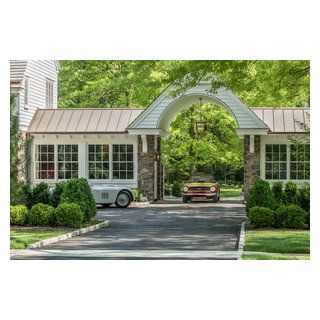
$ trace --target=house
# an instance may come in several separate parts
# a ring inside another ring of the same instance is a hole
[[[303,128],[309,125],[309,109],[297,108],[292,109],[250,108],[228,89],[222,87],[214,93],[210,92],[210,82],[201,82],[177,96],[169,94],[175,85],[170,85],[162,94],[145,109],[95,109],[56,109],[56,90],[53,86],[54,98],[48,104],[49,99],[38,99],[39,103],[32,104],[31,113],[25,113],[25,103],[20,103],[21,121],[22,129],[28,126],[27,133],[32,139],[30,171],[31,183],[36,184],[42,181],[52,184],[74,177],[85,177],[92,183],[114,183],[140,189],[142,194],[152,200],[162,199],[164,185],[164,174],[161,162],[161,139],[169,134],[169,126],[179,112],[200,100],[226,108],[235,118],[237,125],[236,133],[244,142],[244,174],[245,194],[247,194],[254,182],[259,178],[265,179],[271,182],[291,180],[298,183],[308,182],[310,178],[310,147],[307,143],[298,147],[291,145],[289,137],[294,134],[301,137],[309,135]],[[53,73],[58,71],[57,63],[51,61]],[[49,91],[41,86],[41,91],[46,95]],[[25,81],[21,78],[21,90]],[[47,75],[41,81],[47,82]],[[56,86],[54,78],[50,78]]]
[[[58,60],[10,60],[10,94],[14,97],[16,112],[19,118],[19,125],[21,133],[25,133],[26,132],[34,114],[38,108],[57,109],[58,73],[60,68]]]

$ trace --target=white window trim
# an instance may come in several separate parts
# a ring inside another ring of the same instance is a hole
[[[58,162],[59,164],[58,157],[58,146],[61,145],[77,145],[78,147],[78,162],[77,160],[78,166],[78,178],[80,178],[80,168],[79,170],[80,165],[79,156],[80,149],[80,145],[79,143],[75,143],[69,142],[71,143],[57,143],[55,146],[55,171],[56,175],[55,176],[55,180],[57,180],[59,182],[66,181],[70,179],[59,179],[58,174]],[[76,163],[73,161],[63,161],[65,162]]]
[[[25,110],[29,110],[29,101],[30,93],[29,95],[30,89],[29,91],[30,78],[26,76],[24,82],[24,108]]]
[[[46,88],[45,92],[46,98],[46,108],[49,109],[53,109],[54,107],[54,80],[47,78],[46,79]],[[50,91],[49,89],[51,88],[50,85],[52,86],[52,90]]]
[[[125,134],[114,135],[104,134],[99,135],[93,134],[84,135],[80,134],[75,135],[57,134],[59,135],[51,134],[44,135],[40,134],[38,135],[33,135],[33,141],[31,147],[31,170],[32,184],[36,184],[40,182],[45,182],[51,185],[64,180],[58,180],[57,169],[58,171],[57,150],[57,145],[62,144],[78,144],[78,159],[79,163],[78,168],[78,174],[79,178],[82,177],[87,179],[89,183],[103,184],[104,183],[112,183],[127,186],[134,188],[138,188],[138,137]],[[109,151],[110,149],[109,157],[110,165],[109,170],[112,170],[111,154],[113,144],[133,144],[133,152],[134,174],[133,179],[127,180],[116,179],[116,180],[111,179],[107,180],[93,180],[89,179],[88,164],[88,144],[109,144]],[[55,179],[35,179],[35,145],[39,145],[42,144],[44,145],[51,144],[55,145]]]
[[[295,183],[298,185],[302,185],[306,183],[310,183],[310,180],[304,180],[290,179],[290,142],[287,135],[267,135],[269,136],[265,136],[261,137],[260,150],[260,178],[267,181],[271,184],[275,183],[276,182],[281,181],[284,183],[290,182],[290,181]],[[287,146],[287,179],[285,180],[270,180],[265,178],[265,146],[268,144],[286,144]]]
[[[31,175],[33,178],[33,180],[35,183],[46,182],[49,184],[55,183],[57,181],[56,177],[57,179],[57,146],[52,143],[48,142],[45,142],[41,143],[37,143],[33,145],[32,150],[31,170]],[[54,145],[54,179],[37,179],[36,176],[36,170],[35,166],[36,164],[35,157],[35,153],[36,149],[35,146],[37,145]]]

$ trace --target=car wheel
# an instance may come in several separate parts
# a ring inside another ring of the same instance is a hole
[[[107,208],[111,206],[111,204],[105,203],[101,205],[104,207],[102,208]]]
[[[115,203],[118,208],[124,208],[128,207],[131,201],[131,196],[127,193],[129,192],[121,191],[118,195]]]
[[[217,203],[218,201],[218,196],[216,195],[214,195],[212,199],[213,204],[214,203]]]
[[[183,196],[182,199],[183,203],[187,203],[189,199],[188,198],[187,196]]]

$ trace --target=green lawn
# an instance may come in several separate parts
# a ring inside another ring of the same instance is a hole
[[[45,239],[64,234],[70,231],[70,229],[65,229],[45,228],[37,229],[31,228],[29,229],[11,229],[10,232],[10,249],[25,249],[28,245]]]
[[[61,228],[39,227],[12,227],[10,231],[10,249],[26,249],[28,245],[39,241],[67,233],[78,229],[80,228]],[[92,220],[88,222],[85,222],[82,227],[87,227],[102,222],[98,220]]]
[[[244,260],[308,260],[310,259],[309,256],[294,256],[282,254],[278,254],[273,256],[265,254],[243,254],[241,259]]]
[[[220,190],[220,196],[223,197],[240,197],[242,190],[242,188],[240,187],[221,187]]]
[[[245,230],[245,242],[244,251],[250,251],[263,252],[291,254],[310,254],[310,230],[266,230],[258,229],[256,230]]]

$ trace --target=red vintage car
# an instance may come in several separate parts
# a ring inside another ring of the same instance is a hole
[[[220,199],[220,187],[218,183],[211,182],[200,178],[198,181],[194,181],[195,179],[191,179],[194,180],[184,184],[181,191],[182,195],[182,199],[184,203],[185,203],[192,200],[211,200],[215,203],[219,201]]]

